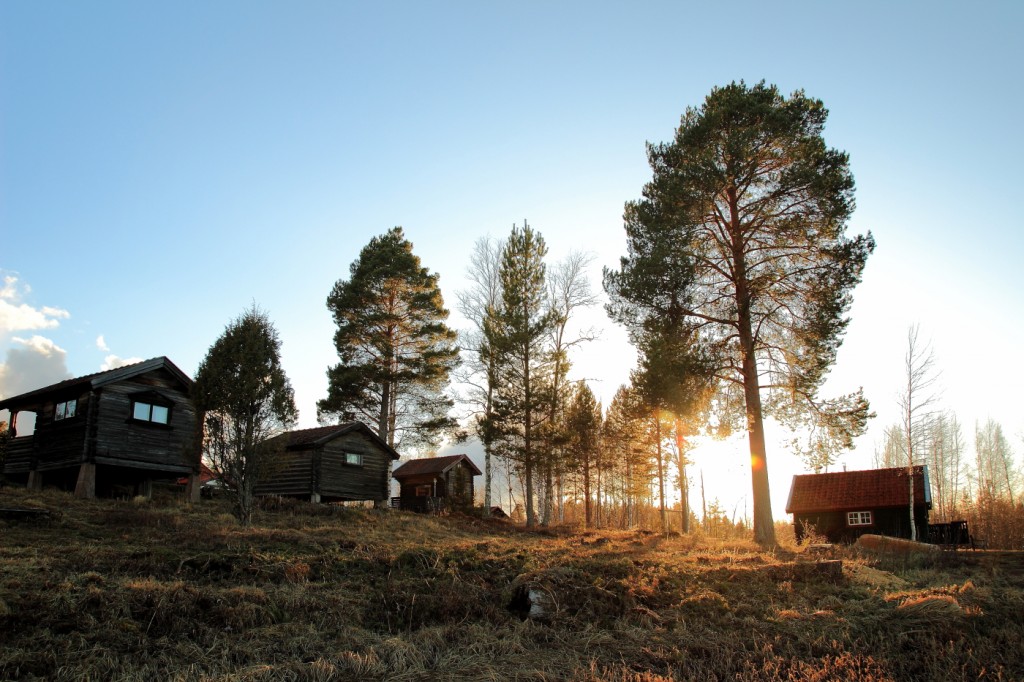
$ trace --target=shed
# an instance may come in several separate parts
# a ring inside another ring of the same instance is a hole
[[[76,496],[88,498],[129,490],[134,494],[149,495],[153,480],[198,476],[200,460],[196,416],[188,397],[193,381],[166,357],[156,358],[64,381],[0,401],[0,408],[10,411],[10,439],[2,471],[8,479],[38,490],[44,484],[75,490]],[[18,414],[25,412],[35,412],[35,431],[30,435],[18,436]],[[192,485],[193,494],[198,495],[198,485]]]
[[[302,498],[315,502],[361,501],[384,502],[388,497],[391,465],[400,455],[372,430],[361,422],[347,422],[342,424],[291,431],[278,436],[273,439],[283,446],[280,465],[258,483],[255,490],[255,494]]]
[[[399,497],[392,500],[392,506],[415,511],[437,510],[445,506],[472,506],[474,499],[474,477],[482,473],[466,454],[453,455],[409,460],[395,469],[393,476],[399,483],[400,489]]]
[[[851,542],[861,535],[867,533],[904,538],[911,538],[909,519],[909,474],[906,468],[879,469],[794,476],[785,512],[792,514],[798,543],[811,530],[823,535],[831,542]],[[928,538],[928,518],[931,500],[927,466],[914,466],[913,470],[914,518],[918,538]]]

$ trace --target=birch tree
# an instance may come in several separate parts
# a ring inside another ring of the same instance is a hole
[[[498,355],[489,340],[486,331],[489,324],[493,326],[500,313],[503,298],[500,271],[505,242],[484,236],[474,244],[466,274],[470,282],[469,288],[457,292],[458,309],[474,326],[460,335],[463,364],[457,378],[470,389],[464,399],[475,409],[474,422],[475,430],[484,448],[484,514],[489,515],[492,506],[493,454],[494,437],[493,426],[495,393],[498,385]]]
[[[898,398],[902,428],[900,444],[907,472],[908,488],[908,508],[911,539],[916,541],[918,537],[914,516],[914,479],[913,472],[915,465],[924,463],[928,435],[937,408],[939,397],[936,387],[938,376],[934,363],[934,354],[930,344],[920,341],[918,325],[908,328],[906,353],[904,357],[904,386]]]

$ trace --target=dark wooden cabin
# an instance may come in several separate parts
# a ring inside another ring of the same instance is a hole
[[[399,482],[400,488],[399,498],[392,498],[392,505],[403,509],[417,511],[436,511],[446,507],[471,507],[474,500],[474,477],[482,473],[466,454],[453,455],[409,460],[394,470],[393,477]]]
[[[86,498],[123,493],[150,495],[153,480],[176,480],[184,476],[193,478],[199,467],[196,433],[196,417],[188,396],[193,381],[166,357],[157,358],[53,384],[24,394],[0,400],[0,409],[9,410],[11,437],[3,469],[6,479],[38,490],[45,484],[74,490],[77,496]],[[33,435],[17,436],[18,414],[35,412],[35,429]],[[193,494],[198,495],[198,486],[193,484]]]
[[[399,458],[399,454],[367,426],[359,422],[292,431],[282,434],[275,439],[283,448],[280,466],[257,484],[256,495],[303,498],[315,502],[362,501],[382,502],[388,499],[391,463]]]
[[[812,530],[833,542],[852,542],[861,535],[867,533],[910,539],[908,473],[906,467],[794,476],[786,508],[787,513],[793,514],[797,541],[801,541]],[[919,539],[923,540],[928,537],[928,516],[932,505],[927,466],[917,466],[913,468],[914,486],[914,521]]]

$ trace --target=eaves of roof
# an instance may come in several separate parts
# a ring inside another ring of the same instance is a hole
[[[62,394],[76,388],[88,387],[94,389],[157,369],[164,368],[177,378],[184,386],[191,387],[193,380],[165,356],[155,358],[108,370],[65,380],[45,387],[0,400],[0,409],[20,408],[25,410],[39,399],[54,394]]]

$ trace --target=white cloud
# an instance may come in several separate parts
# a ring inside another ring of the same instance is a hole
[[[60,324],[59,320],[69,318],[71,313],[62,309],[46,306],[38,309],[20,301],[24,296],[29,293],[30,289],[27,285],[19,285],[17,277],[6,275],[0,288],[0,335],[14,332],[56,328]]]
[[[67,352],[49,339],[35,334],[30,339],[14,338],[13,341],[21,346],[9,348],[6,352],[5,362],[0,365],[0,396],[9,397],[44,387],[72,377],[66,364]]]
[[[102,334],[97,337],[96,341],[96,345],[98,349],[105,352],[109,352],[110,350],[106,343],[103,335]]]
[[[101,371],[105,371],[128,365],[137,363],[142,361],[143,358],[134,357],[128,358],[120,358],[119,356],[111,354],[106,357],[103,364],[100,366]]]
[[[16,289],[17,278],[10,275],[8,275],[3,277],[3,285],[0,289],[0,299],[6,299],[13,300],[17,295],[17,287]],[[29,291],[29,288],[26,284],[23,288],[24,291]]]

